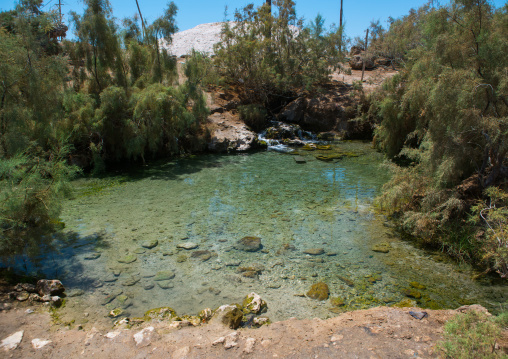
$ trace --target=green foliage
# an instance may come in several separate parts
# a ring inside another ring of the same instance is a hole
[[[68,149],[63,147],[49,153],[45,153],[36,147],[32,147],[24,153],[8,159],[1,159],[0,164],[0,224],[3,230],[23,228],[27,226],[36,227],[48,226],[57,222],[59,211],[59,199],[70,191],[68,182],[76,172],[76,168],[67,165],[65,159]]]
[[[385,84],[382,90],[371,98],[372,105],[369,114],[381,120],[375,132],[376,146],[386,152],[389,157],[410,167],[395,170],[395,175],[385,188],[385,192],[379,201],[383,207],[398,215],[405,230],[430,242],[442,242],[458,257],[480,259],[483,245],[475,239],[473,225],[463,225],[470,207],[470,196],[501,181],[506,172],[505,162],[508,149],[508,92],[505,83],[508,58],[508,27],[502,25],[508,22],[508,7],[494,10],[487,1],[471,2],[456,0],[446,7],[432,8],[425,6],[403,18],[393,22],[390,28],[377,43],[378,48],[398,56],[405,65],[402,70]],[[489,261],[497,270],[504,265],[494,255]],[[455,231],[461,227],[460,236]]]
[[[246,105],[239,106],[238,110],[240,115],[240,117],[245,124],[255,131],[259,131],[266,127],[267,112],[265,108],[261,106],[254,104]]]
[[[508,277],[508,194],[497,187],[490,187],[485,190],[486,201],[479,201],[477,205],[473,206],[472,211],[472,215],[470,219],[473,223],[485,226],[484,237],[484,260],[492,264],[493,269],[495,270],[504,278]]]
[[[438,344],[438,349],[448,358],[460,359],[497,358],[507,358],[503,352],[496,348],[496,344],[501,338],[501,321],[496,320],[496,318],[490,317],[483,313],[472,310],[465,313],[458,314],[445,324],[444,341]]]
[[[234,22],[225,22],[222,30],[221,39],[215,50],[216,55],[214,62],[227,83],[239,88],[243,97],[247,103],[267,104],[273,97],[278,97],[298,89],[312,89],[319,84],[328,81],[328,73],[337,65],[340,54],[339,50],[342,40],[340,30],[331,30],[328,34],[323,31],[323,19],[319,16],[310,28],[303,28],[303,19],[297,19],[294,2],[290,0],[274,0],[271,13],[266,5],[257,9],[251,4],[235,12]]]

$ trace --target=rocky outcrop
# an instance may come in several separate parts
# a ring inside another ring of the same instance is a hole
[[[369,57],[363,54],[357,54],[359,55],[355,55],[350,58],[349,63],[350,67],[354,70],[362,70],[364,62],[365,62],[365,69],[368,70],[373,69],[375,66],[374,61]]]
[[[252,131],[234,115],[230,112],[215,112],[208,117],[208,121],[211,129],[211,139],[208,144],[208,149],[213,152],[217,152],[221,153],[235,151],[247,151],[258,146],[257,137],[258,137],[256,133]]]

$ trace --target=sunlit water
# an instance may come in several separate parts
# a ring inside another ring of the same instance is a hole
[[[70,317],[83,318],[83,313],[90,313],[88,319],[103,320],[112,308],[124,308],[124,316],[141,316],[148,309],[169,305],[180,314],[196,314],[202,309],[241,301],[246,294],[254,291],[268,302],[268,316],[273,319],[328,317],[340,311],[382,305],[392,305],[404,300],[413,280],[426,287],[417,291],[423,296],[416,302],[423,307],[454,308],[464,304],[479,303],[491,309],[497,308],[508,299],[506,287],[483,281],[471,281],[472,273],[466,266],[459,266],[438,253],[427,252],[399,239],[382,216],[374,212],[373,200],[390,176],[382,165],[382,156],[371,149],[369,144],[350,142],[333,144],[337,148],[362,154],[358,157],[347,157],[331,162],[317,161],[315,151],[301,152],[307,163],[296,163],[293,155],[274,152],[263,152],[233,155],[208,155],[154,164],[133,170],[129,173],[100,179],[82,179],[75,182],[77,189],[75,198],[66,202],[61,218],[66,225],[63,234],[68,239],[59,246],[59,251],[48,254],[38,267],[49,277],[61,278],[69,293],[82,295],[70,297],[63,311]],[[330,301],[317,301],[303,296],[318,281],[328,283],[331,297],[341,297],[345,305],[334,310]],[[235,242],[246,236],[260,236],[263,249],[254,253],[234,249]],[[380,243],[390,243],[389,253],[373,252],[372,247]],[[156,281],[159,271],[172,271],[175,277],[162,281]],[[240,273],[243,267],[255,267],[259,275]],[[191,242],[197,244],[195,249],[178,249],[177,245]],[[322,255],[304,254],[309,248],[323,248]],[[141,245],[156,239],[159,244],[150,250]],[[121,294],[109,303],[104,299],[111,293]]]

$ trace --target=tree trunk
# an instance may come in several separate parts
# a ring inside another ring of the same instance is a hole
[[[143,42],[145,39],[146,33],[144,21],[142,15],[138,1],[139,0],[136,0],[136,2],[137,6],[141,21],[143,33]]]
[[[342,33],[343,19],[343,0],[341,0],[340,11],[340,21],[339,26],[341,30],[341,34]]]
[[[365,58],[367,54],[367,50],[368,40],[369,29],[368,28],[366,32],[365,45],[365,49],[364,54],[362,58],[362,71],[361,82],[363,82],[364,78],[365,64],[366,60]]]

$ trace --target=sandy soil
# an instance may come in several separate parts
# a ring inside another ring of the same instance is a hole
[[[23,331],[23,337],[17,348],[6,351],[0,350],[0,357],[19,358],[73,358],[78,357],[101,358],[248,358],[427,358],[440,357],[434,345],[442,339],[443,326],[446,321],[459,312],[471,309],[463,306],[457,310],[426,310],[428,317],[419,320],[412,317],[408,311],[422,311],[417,308],[397,308],[381,307],[346,313],[330,319],[288,320],[255,329],[240,329],[235,331],[215,322],[196,327],[166,322],[152,322],[130,329],[90,329],[84,330],[53,324],[47,309],[40,307],[33,313],[27,313],[24,307],[0,312],[0,340],[18,331]],[[36,350],[31,343],[34,339],[50,340],[48,345]]]

